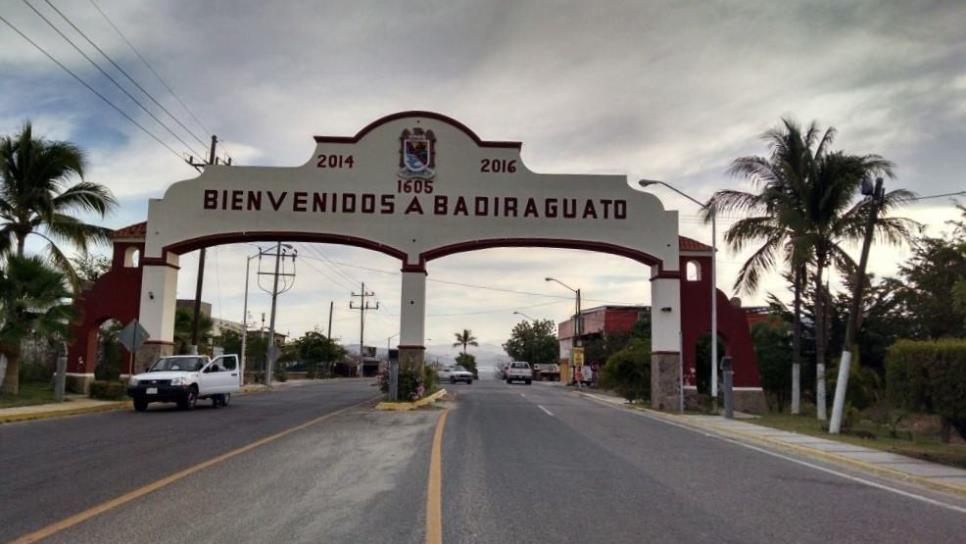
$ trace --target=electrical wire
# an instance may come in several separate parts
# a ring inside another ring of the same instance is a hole
[[[204,158],[204,153],[200,154],[172,130],[153,113],[147,108],[114,78],[80,48],[55,25],[35,7],[26,0],[21,1],[26,5],[54,30],[58,34],[101,73],[105,77],[109,80],[131,100],[170,134],[190,151]]]
[[[13,30],[29,43],[42,53],[86,88],[138,128],[177,157],[182,162],[185,160],[182,154],[175,150],[153,133],[85,81],[41,46],[24,33],[17,27],[1,15],[0,20]]]
[[[96,50],[136,87],[156,105],[163,111],[202,146],[208,145],[175,116],[148,91],[142,86],[125,70],[111,57],[104,51],[85,33],[59,9],[50,0],[43,1],[54,10],[62,18]]]
[[[89,0],[94,7],[111,27],[135,54],[148,69],[174,98],[195,122],[202,128],[205,133],[211,134],[212,132],[194,113],[173,89],[155,69],[126,36],[100,7],[94,0]]]

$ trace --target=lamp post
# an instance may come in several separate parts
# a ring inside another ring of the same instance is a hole
[[[257,246],[258,252],[246,258],[246,268],[242,324],[241,351],[239,355],[241,375],[241,383],[244,384],[244,380],[246,365],[246,352],[248,325],[248,294],[249,288],[250,266],[251,260],[259,257],[263,254],[263,250]]]
[[[712,251],[710,271],[711,337],[711,394],[716,403],[718,393],[718,374],[717,370],[718,358],[718,351],[716,285],[716,259],[717,255],[716,244],[716,217],[712,213],[711,218],[712,233],[711,231]],[[656,180],[640,179],[639,184],[643,189],[653,185],[662,185],[691,201],[703,209],[708,209],[707,205],[667,183],[662,181]]]
[[[576,311],[574,325],[574,342],[573,347],[582,347],[582,342],[581,335],[583,331],[582,325],[581,304],[581,292],[579,288],[575,289],[555,278],[550,277],[546,277],[544,281],[551,282],[555,282],[576,294]],[[573,350],[572,348],[571,364],[574,368],[573,378],[575,379],[576,384],[579,390],[581,384],[581,380],[577,378],[577,367],[573,355]]]
[[[536,319],[522,312],[516,311],[513,312],[514,315],[519,315],[523,317],[532,321],[537,321]]]

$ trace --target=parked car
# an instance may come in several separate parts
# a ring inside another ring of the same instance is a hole
[[[513,362],[507,367],[506,374],[506,383],[511,383],[514,381],[524,381],[527,385],[531,384],[533,376],[532,370],[528,362]]]
[[[193,409],[199,399],[211,399],[214,407],[229,405],[231,394],[240,390],[241,382],[237,355],[224,355],[211,359],[202,355],[164,356],[153,364],[147,372],[134,375],[129,380],[127,393],[133,400],[136,411],[145,411],[151,402],[176,402],[179,408],[187,410]]]

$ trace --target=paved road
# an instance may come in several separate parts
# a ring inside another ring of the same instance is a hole
[[[55,533],[49,542],[281,542],[418,543],[426,541],[427,487],[433,435],[442,410],[379,414],[356,404],[373,395],[373,388],[362,381],[339,381],[238,398],[229,409],[147,413],[122,412],[0,426],[0,542],[32,531],[204,461],[288,429],[297,429]],[[658,542],[959,542],[966,533],[966,514],[851,481],[754,450],[579,397],[560,387],[537,384],[526,386],[487,381],[455,386],[442,444],[442,515],[443,543]],[[917,490],[950,503],[956,500]]]
[[[194,412],[180,412],[171,405],[153,405],[147,414],[127,411],[0,425],[0,543],[34,530],[198,463],[329,412],[359,403],[376,395],[368,380],[342,380],[288,388],[280,391],[235,396],[230,407],[214,409],[204,400]],[[290,461],[287,453],[276,460],[282,465]],[[237,475],[244,479],[247,467]]]
[[[447,543],[656,542],[876,542],[962,542],[966,531],[966,515],[847,480],[712,437],[578,397],[562,388],[537,383],[529,387],[486,381],[458,389],[459,402],[448,418],[443,444],[443,541]]]

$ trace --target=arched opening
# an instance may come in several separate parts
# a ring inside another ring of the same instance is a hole
[[[124,260],[123,264],[124,268],[138,268],[140,264],[141,252],[139,248],[134,246],[126,248],[124,255]]]
[[[101,322],[97,329],[91,332],[93,344],[94,379],[102,381],[119,381],[122,374],[129,374],[129,352],[121,345],[119,334],[125,325],[114,318],[107,318]]]
[[[687,260],[685,267],[685,277],[686,281],[692,282],[696,282],[701,280],[701,269],[700,265],[697,261],[691,260]]]
[[[712,351],[711,336],[709,332],[705,332],[698,339],[694,346],[692,347],[694,355],[694,367],[689,374],[694,377],[690,382],[696,389],[699,395],[711,395],[711,368],[710,364]],[[718,359],[716,364],[719,369],[718,375],[719,385],[722,379],[722,375],[720,371],[720,362],[728,354],[728,344],[726,339],[723,335],[719,334],[717,344],[717,353]]]
[[[546,282],[547,276],[557,279],[574,289],[581,288],[583,333],[579,337],[585,351],[584,361],[592,373],[591,382],[597,382],[608,357],[628,346],[635,333],[650,337],[651,268],[642,264],[640,259],[600,251],[560,248],[499,247],[494,245],[447,253],[445,258],[435,258],[427,264],[427,295],[426,334],[434,339],[428,346],[428,363],[453,364],[463,348],[451,347],[456,333],[468,328],[479,340],[480,346],[467,348],[468,353],[476,358],[476,367],[482,379],[498,374],[502,363],[512,359],[504,348],[517,326],[549,319],[557,339],[555,368],[540,369],[534,379],[554,379],[554,370],[565,382],[569,380],[571,350],[575,345],[574,322],[576,294],[555,282]],[[650,352],[638,364],[650,367]]]

